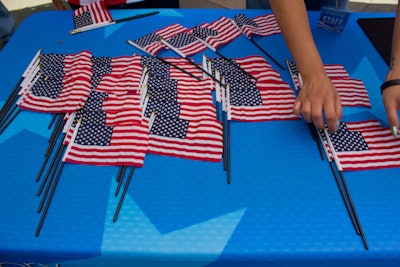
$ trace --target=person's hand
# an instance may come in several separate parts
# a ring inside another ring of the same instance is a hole
[[[382,98],[386,112],[390,128],[394,137],[397,137],[399,124],[398,111],[400,108],[400,85],[396,85],[388,87],[384,90],[382,94]]]
[[[329,130],[336,131],[339,122],[342,116],[342,109],[340,97],[330,79],[325,75],[319,75],[321,76],[309,78],[303,77],[303,84],[293,108],[295,114],[300,115],[308,122],[313,123],[317,128],[321,129],[325,127],[325,120]]]

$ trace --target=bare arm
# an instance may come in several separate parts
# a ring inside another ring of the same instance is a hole
[[[393,136],[397,138],[397,134],[399,125],[398,111],[400,108],[400,85],[395,85],[397,86],[392,86],[384,90],[382,96],[389,124],[392,130]],[[394,27],[392,46],[390,67],[387,75],[386,80],[400,79],[400,8],[399,1],[397,9]]]
[[[303,0],[270,0],[271,5],[288,47],[297,65],[302,76],[303,85],[294,106],[294,113],[301,115],[308,122],[313,122],[319,129],[324,127],[324,116],[330,130],[336,130],[337,124],[342,115],[342,111],[340,98],[332,83],[325,73],[324,67],[310,30],[306,8]]]
[[[53,4],[55,5],[56,9],[61,10],[66,10],[66,8],[62,2],[62,0],[52,0]]]

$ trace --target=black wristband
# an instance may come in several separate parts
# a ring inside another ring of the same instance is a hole
[[[392,80],[389,80],[383,83],[380,88],[381,92],[381,95],[385,89],[392,86],[396,85],[400,85],[400,79],[396,79]]]

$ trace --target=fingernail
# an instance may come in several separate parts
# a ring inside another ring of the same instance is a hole
[[[336,126],[336,130],[338,130],[340,126],[340,121],[337,121]]]
[[[391,129],[391,131],[394,138],[395,136],[395,139],[398,135],[397,131],[397,127],[396,126],[392,126]]]

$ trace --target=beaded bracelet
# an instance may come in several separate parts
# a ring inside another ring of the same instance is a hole
[[[380,88],[381,92],[381,95],[385,89],[392,86],[396,85],[400,85],[400,79],[396,79],[392,80],[389,80],[383,83]]]

